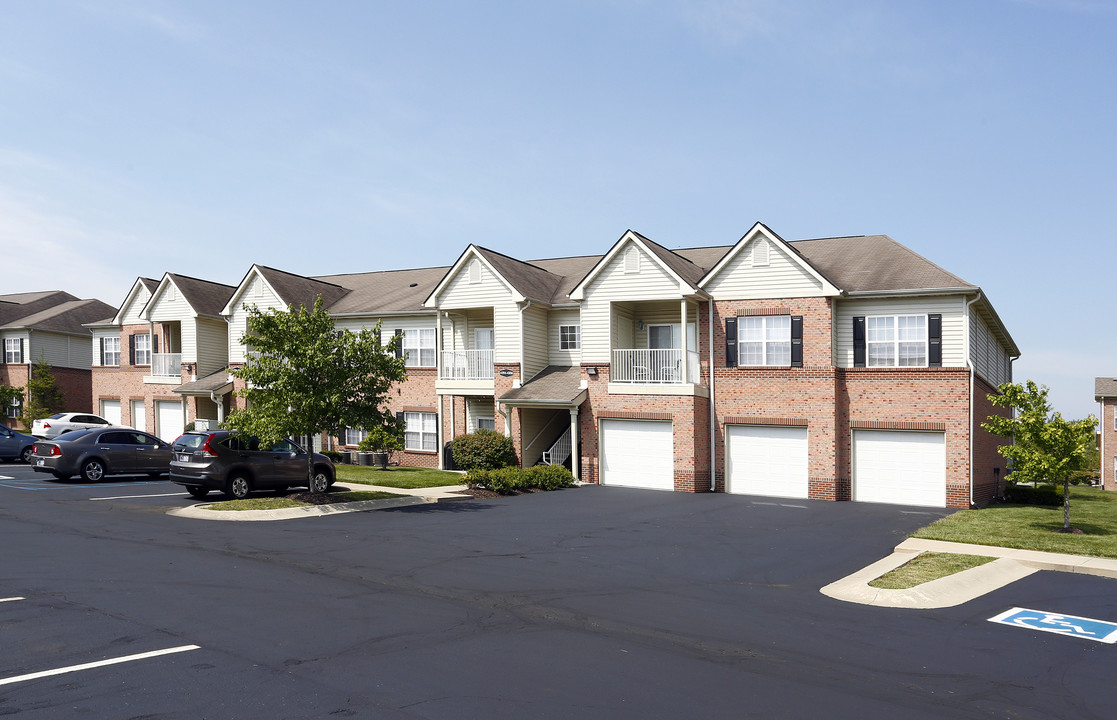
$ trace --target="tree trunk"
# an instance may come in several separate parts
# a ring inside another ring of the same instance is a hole
[[[1070,532],[1070,512],[1069,489],[1069,476],[1064,478],[1064,501],[1063,505],[1064,511],[1064,532]]]
[[[312,492],[314,491],[313,484],[313,474],[314,470],[313,463],[314,463],[313,440],[311,439],[309,446],[306,450],[307,454],[307,470],[308,490]]]

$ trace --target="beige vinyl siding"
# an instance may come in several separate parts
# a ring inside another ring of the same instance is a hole
[[[524,365],[521,375],[524,381],[529,380],[545,368],[549,362],[549,358],[547,338],[548,326],[548,312],[546,308],[538,306],[530,306],[522,312],[523,326]]]
[[[134,298],[128,306],[126,307],[122,316],[122,325],[134,325],[146,323],[145,319],[141,318],[140,313],[148,301],[151,297],[151,292],[145,287],[141,285]]]
[[[23,363],[31,363],[36,359],[31,353],[31,344],[28,330],[18,330],[16,331],[6,331],[0,332],[0,365],[6,360],[6,356],[3,354],[5,350],[5,340],[10,339],[22,339],[23,355]]]
[[[475,432],[477,429],[477,418],[486,418],[495,419],[496,415],[494,401],[492,397],[466,397],[466,404],[467,426],[469,432]]]
[[[285,307],[274,294],[260,276],[254,274],[244,288],[240,295],[234,299],[233,310],[229,318],[228,331],[229,362],[243,363],[245,359],[245,350],[240,340],[245,334],[247,329],[248,307],[254,306],[261,310],[266,310],[270,308],[285,309]]]
[[[889,298],[839,301],[835,311],[834,340],[834,364],[839,367],[853,367],[853,317],[860,316],[942,314],[942,350],[944,367],[965,367],[965,322],[963,297],[959,296],[937,297]]]
[[[228,326],[225,321],[206,318],[198,318],[196,322],[195,359],[198,365],[197,374],[201,377],[217,371],[225,367],[228,361]]]
[[[151,305],[148,315],[151,322],[171,322],[175,321],[184,322],[194,317],[195,311],[173,285],[169,283],[162,290]]]
[[[91,352],[91,366],[101,366],[101,338],[121,338],[121,333],[119,328],[92,329]],[[124,347],[121,353],[121,364],[126,364],[127,360],[126,353],[128,348]]]
[[[632,324],[631,332],[632,344],[627,346],[614,346],[618,348],[648,349],[649,325],[671,325],[680,326],[681,310],[679,302],[656,302],[654,303],[642,303],[636,306],[627,316]],[[688,325],[694,325],[696,321],[696,308],[688,303],[687,314]],[[615,318],[619,325],[621,319]],[[644,327],[639,327],[642,322]],[[688,348],[694,350],[698,348]]]
[[[753,239],[718,273],[704,287],[717,300],[765,298],[814,297],[824,294],[822,282],[808,272],[787,254],[782,247],[763,239]],[[767,266],[752,267],[752,251],[758,241],[769,242],[769,262]]]
[[[23,346],[29,350],[24,360],[31,363],[35,363],[45,359],[52,367],[87,369],[92,368],[92,338],[41,331],[29,332],[29,343],[26,339]],[[23,337],[28,338],[26,333]]]
[[[485,329],[494,330],[493,311],[488,308],[473,308],[454,311],[442,319],[443,342],[440,349],[449,350],[469,350],[477,348],[476,331]]]
[[[618,348],[632,347],[624,325],[629,311],[620,306],[614,312],[614,304],[627,301],[681,299],[682,293],[679,282],[660,266],[652,257],[640,250],[640,273],[624,273],[624,258],[627,248],[622,247],[585,289],[581,312],[582,328],[582,362],[607,363],[611,361],[610,344]]]
[[[547,341],[549,358],[549,364],[567,366],[578,365],[581,361],[581,350],[561,350],[560,345],[560,326],[572,325],[579,326],[581,322],[580,311],[577,307],[568,309],[554,309],[548,314]]]
[[[437,298],[439,308],[443,310],[474,308],[492,308],[494,333],[494,361],[500,363],[520,363],[520,327],[519,308],[509,287],[489,269],[485,263],[475,258],[469,258]],[[473,262],[480,262],[480,282],[474,283],[469,282],[470,266]],[[472,337],[465,341],[472,344]]]
[[[970,327],[970,357],[971,363],[977,374],[994,386],[1011,380],[1010,360],[1008,353],[992,334],[984,321],[972,306],[969,319]]]

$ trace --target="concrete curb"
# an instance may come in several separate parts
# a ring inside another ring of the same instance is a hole
[[[821,589],[822,594],[844,601],[883,607],[930,609],[955,606],[998,589],[1041,570],[1071,572],[1117,578],[1117,560],[979,545],[909,538],[897,546],[891,555]],[[869,582],[907,562],[920,553],[929,551],[997,557],[993,562],[911,588],[899,590],[889,590],[870,587]]]
[[[473,499],[467,495],[456,494],[456,491],[463,490],[466,486],[450,486],[412,490],[352,483],[335,483],[335,487],[349,490],[390,492],[400,497],[363,501],[267,510],[222,511],[209,509],[213,503],[205,502],[167,512],[173,516],[194,519],[247,522],[286,520],[379,510],[431,503],[440,503]]]

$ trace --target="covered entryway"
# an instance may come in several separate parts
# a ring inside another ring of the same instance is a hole
[[[121,403],[120,400],[101,400],[100,405],[100,412],[102,417],[107,420],[113,425],[122,425]]]
[[[857,501],[938,507],[946,507],[945,434],[940,432],[853,430],[853,499]]]
[[[600,424],[600,480],[603,485],[669,490],[674,490],[673,434],[671,421],[654,421],[619,419],[601,419]]]
[[[154,400],[156,427],[156,433],[159,438],[167,442],[172,442],[184,432],[183,406],[181,401]]]
[[[807,498],[809,490],[807,428],[758,425],[728,425],[726,435],[727,459],[726,492],[792,498]]]

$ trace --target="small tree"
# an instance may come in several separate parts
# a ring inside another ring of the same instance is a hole
[[[990,416],[981,426],[993,434],[1014,439],[1012,444],[1000,446],[998,452],[1013,463],[1013,479],[1036,482],[1063,482],[1064,496],[1064,521],[1063,532],[1071,532],[1070,517],[1069,483],[1073,472],[1086,468],[1092,449],[1096,444],[1095,431],[1098,421],[1092,416],[1082,420],[1065,421],[1059,412],[1052,413],[1047,398],[1048,388],[1027,380],[1026,385],[1004,383],[998,387],[998,394],[987,395],[993,405],[1013,409],[1015,417]]]
[[[393,417],[389,422],[369,428],[365,437],[357,446],[359,451],[369,451],[386,455],[389,462],[394,453],[404,449],[404,426]]]
[[[231,371],[233,375],[246,381],[247,387],[238,393],[247,400],[247,408],[233,411],[225,422],[228,428],[254,435],[266,441],[275,441],[287,436],[318,433],[325,429],[333,436],[340,436],[346,427],[375,427],[393,423],[395,419],[388,409],[388,392],[392,385],[406,379],[404,360],[395,356],[401,338],[397,336],[382,345],[379,322],[374,331],[366,329],[358,333],[336,330],[319,297],[312,309],[291,307],[286,311],[249,309],[247,332],[241,340],[249,351],[249,358],[244,366]],[[308,482],[313,482],[313,454],[308,453]]]
[[[30,429],[35,420],[44,419],[61,410],[64,400],[62,392],[57,384],[52,371],[52,366],[46,361],[44,356],[40,353],[40,358],[32,365],[30,377],[27,384],[28,402],[24,405],[20,420],[24,427]]]

